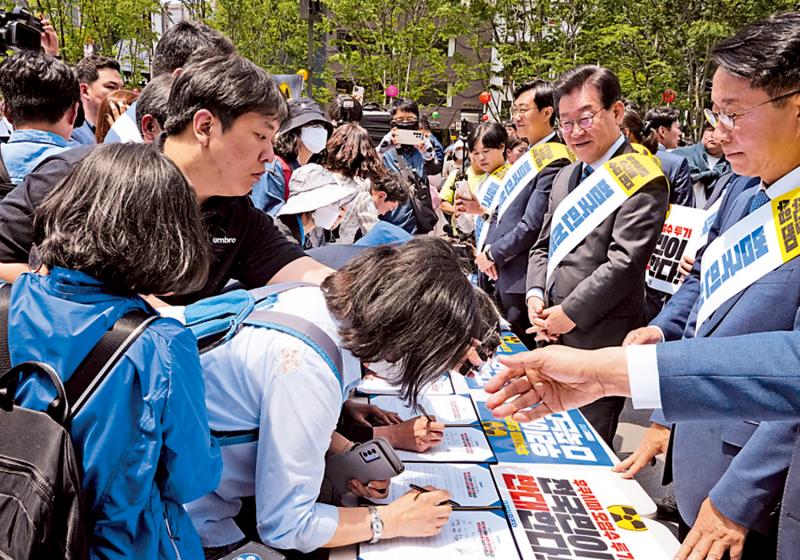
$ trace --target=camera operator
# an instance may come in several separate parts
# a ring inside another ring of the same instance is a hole
[[[73,147],[69,139],[77,116],[80,96],[78,82],[72,70],[66,64],[47,54],[30,50],[25,50],[15,53],[0,64],[0,90],[5,100],[5,115],[15,128],[6,144],[0,146],[0,152],[8,177],[0,180],[17,185],[44,159]]]

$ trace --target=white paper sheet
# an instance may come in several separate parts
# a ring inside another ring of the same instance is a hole
[[[466,426],[471,425],[476,425],[480,422],[470,396],[460,395],[422,395],[418,401],[422,408],[414,409],[410,407],[399,397],[391,396],[377,396],[370,399],[371,403],[385,410],[397,413],[404,421],[423,414],[423,410],[436,418],[437,421],[450,425]]]
[[[372,499],[374,503],[388,504],[411,490],[410,483],[423,487],[431,486],[450,491],[451,499],[462,506],[471,507],[495,507],[500,505],[500,499],[488,466],[474,464],[406,463],[404,472],[392,479],[389,489],[388,498],[381,500]]]
[[[442,442],[426,452],[420,453],[401,450],[396,450],[399,458],[403,461],[434,462],[450,463],[455,462],[469,462],[473,463],[494,462],[494,455],[484,433],[481,428],[457,427],[450,427],[445,429]]]
[[[368,376],[363,378],[356,388],[358,392],[369,395],[399,395],[400,391],[399,387],[392,385],[385,380],[375,376]],[[423,389],[420,394],[435,395],[450,395],[454,393],[452,384],[449,375],[445,374],[442,377]]]
[[[421,559],[452,560],[481,560],[485,559],[500,560],[515,560],[520,558],[506,519],[500,514],[487,510],[485,511],[461,511],[453,512],[447,524],[437,536],[423,538],[400,538],[380,542],[374,545],[361,544],[359,558],[362,560],[398,560]]]

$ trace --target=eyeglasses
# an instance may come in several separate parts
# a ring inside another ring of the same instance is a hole
[[[707,121],[715,128],[720,125],[725,129],[732,130],[735,126],[735,119],[752,112],[760,107],[800,93],[800,89],[798,89],[767,100],[749,108],[749,109],[735,113],[728,113],[721,111],[716,113],[708,108],[704,110],[704,115]]]
[[[521,116],[534,109],[532,108],[534,107],[513,107],[513,105],[510,111],[510,114],[512,117],[517,116]]]
[[[496,336],[491,335],[475,348],[477,354],[481,361],[481,365],[476,365],[471,362],[468,357],[465,357],[464,363],[458,368],[458,373],[466,377],[473,377],[479,372],[484,363],[491,359],[494,354],[494,349],[496,349],[500,341],[499,332]]]
[[[415,119],[398,119],[396,120],[392,120],[390,124],[393,126],[404,125],[417,125],[419,120]]]
[[[585,131],[591,128],[593,124],[593,117],[600,111],[594,111],[596,112],[585,114],[574,121],[559,121],[558,126],[563,134],[568,135],[572,133],[576,125],[582,130]]]

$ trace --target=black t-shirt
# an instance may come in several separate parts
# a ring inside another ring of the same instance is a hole
[[[229,280],[237,280],[247,288],[256,288],[264,285],[285,265],[303,256],[303,251],[284,238],[274,224],[271,217],[256,209],[248,196],[237,197],[212,197],[204,203],[201,209],[208,231],[213,254],[208,281],[202,289],[192,294],[162,298],[172,304],[186,304],[220,293]],[[96,147],[86,146],[62,152],[45,160],[0,202],[0,262],[7,263],[19,262],[27,263],[33,236],[33,214],[35,209],[66,174]]]

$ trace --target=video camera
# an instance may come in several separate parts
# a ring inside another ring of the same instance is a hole
[[[41,50],[41,35],[43,27],[40,19],[34,16],[27,10],[21,7],[15,7],[11,12],[0,10],[0,53],[9,49],[22,50]]]

